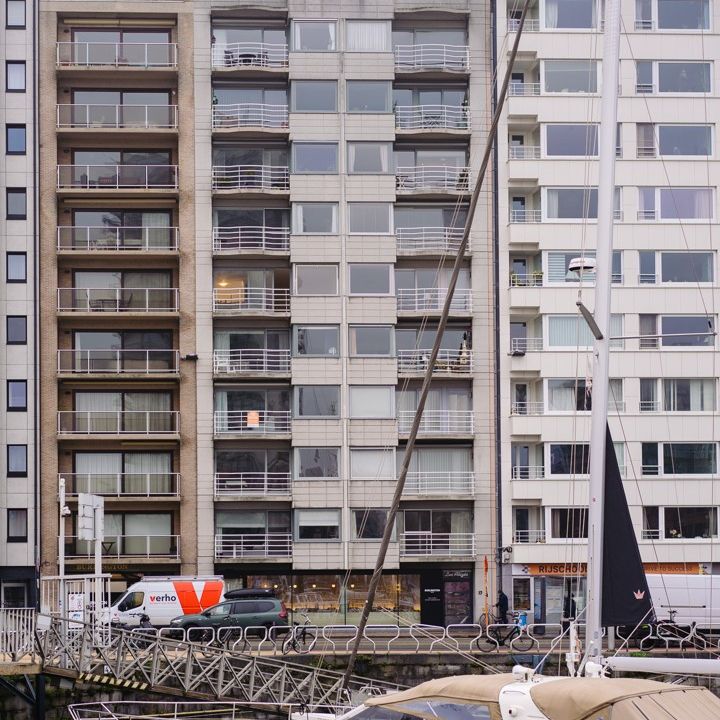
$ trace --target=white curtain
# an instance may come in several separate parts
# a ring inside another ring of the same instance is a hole
[[[413,456],[413,469],[425,473],[441,473],[468,472],[472,470],[472,454],[470,448],[451,448],[433,447],[431,448],[417,448]]]
[[[580,323],[577,315],[553,315],[548,317],[548,346],[553,347],[587,347],[592,345],[592,337],[588,327],[584,322]]]
[[[146,237],[146,243],[148,247],[167,248],[170,243],[169,231],[170,219],[168,212],[142,212],[142,223]]]
[[[451,511],[451,533],[463,533],[467,534],[472,532],[471,512],[465,511]]]
[[[394,418],[394,388],[390,386],[356,386],[350,388],[350,418]]]
[[[76,392],[75,397],[75,410],[82,414],[76,415],[76,428],[80,431],[103,432],[117,432],[119,428],[118,412],[122,409],[122,394],[117,392]],[[92,413],[86,416],[81,413]]]
[[[171,394],[164,392],[129,392],[124,395],[126,413],[130,413],[124,419],[126,430],[139,432],[170,431],[172,420],[164,411],[169,411],[171,406]]]
[[[75,485],[75,491],[102,494],[112,494],[116,493],[118,473],[122,473],[122,453],[76,453],[74,458],[75,470],[78,476]],[[83,477],[89,475],[93,477]]]
[[[217,429],[220,431],[227,431],[229,426],[228,413],[228,390],[216,390],[214,397]]]
[[[549,410],[566,412],[575,410],[576,406],[576,398],[575,380],[548,380],[548,404]],[[580,386],[578,386],[578,393],[580,390]]]
[[[144,452],[142,453],[126,453],[124,457],[125,469],[125,486],[126,492],[130,492],[143,494],[148,490],[152,493],[158,493],[167,494],[172,490],[170,474],[172,470],[171,454],[166,452],[153,453]]]
[[[545,26],[549,29],[554,29],[558,27],[558,0],[545,0]]]
[[[695,190],[695,197],[694,208],[695,212],[694,217],[697,219],[707,219],[712,217],[712,190],[709,188],[703,188]]]
[[[559,218],[559,190],[550,188],[546,192],[546,209],[545,214],[547,218]]]
[[[390,50],[390,24],[386,21],[353,21],[349,20],[346,25],[347,35],[347,43],[346,50],[351,51],[382,52],[386,52]]]
[[[229,350],[230,344],[230,331],[216,331],[214,337],[214,350]]]
[[[373,449],[351,449],[350,456],[351,479],[372,479],[395,480],[395,465],[394,458],[395,454],[393,450]]]
[[[148,513],[144,514],[125,514],[125,531],[124,552],[128,554],[145,555],[166,555],[170,553],[173,540],[170,536],[172,531],[172,521],[170,513]]]

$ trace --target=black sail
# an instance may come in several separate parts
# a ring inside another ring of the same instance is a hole
[[[606,627],[624,625],[634,626],[642,622],[651,622],[654,618],[649,590],[626,498],[609,426],[606,431],[603,558],[602,587],[602,625]]]

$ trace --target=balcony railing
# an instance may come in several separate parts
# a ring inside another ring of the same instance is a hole
[[[57,251],[73,250],[88,251],[118,251],[122,250],[141,251],[173,251],[178,249],[178,228],[160,226],[156,227],[142,226],[133,227],[129,226],[116,227],[106,226],[58,226],[57,231]]]
[[[655,209],[643,209],[637,211],[637,221],[652,221],[656,219],[657,213]]]
[[[638,284],[655,284],[657,281],[657,277],[656,273],[640,273],[638,276]]]
[[[539,271],[526,273],[510,273],[510,287],[542,287],[543,283],[543,273]]]
[[[287,434],[291,433],[291,412],[286,410],[251,410],[231,411],[215,410],[214,415],[214,431],[216,435],[254,435]]]
[[[90,189],[177,189],[177,165],[57,165],[57,189],[79,188]]]
[[[544,466],[540,465],[514,465],[511,470],[511,476],[513,480],[527,480],[544,479],[545,475],[544,470]]]
[[[659,345],[659,337],[651,335],[647,337],[639,337],[639,349],[658,349]]]
[[[511,338],[510,349],[510,354],[524,354],[527,352],[543,351],[543,339],[538,337],[517,337],[515,338]]]
[[[659,529],[642,528],[641,533],[641,540],[661,540],[661,534]]]
[[[212,166],[212,190],[289,190],[289,170],[287,166],[256,165],[231,165],[227,166]]]
[[[458,46],[441,44],[416,44],[412,45],[398,45],[394,46],[395,67],[396,71],[429,71],[436,70],[454,72],[467,72],[469,68],[469,48],[465,45]]]
[[[101,434],[129,434],[158,435],[177,434],[179,426],[179,413],[175,411],[147,411],[143,410],[133,411],[95,410],[91,411],[58,411],[58,434],[78,434],[82,435]]]
[[[419,427],[419,434],[430,435],[472,434],[474,427],[474,416],[472,410],[424,410]],[[402,434],[409,434],[416,411],[398,411],[398,432]]]
[[[178,473],[62,473],[58,476],[65,479],[67,496],[74,496],[80,493],[87,493],[112,497],[131,497],[179,496],[179,489],[180,477]]]
[[[470,117],[468,109],[464,106],[436,105],[421,105],[396,106],[394,110],[395,114],[395,123],[396,129],[405,130],[468,130],[470,125]]]
[[[467,349],[441,349],[433,369],[434,374],[467,375],[473,371],[472,352]],[[430,349],[418,349],[416,350],[398,350],[397,358],[398,373],[413,375],[425,373],[429,363]]]
[[[510,223],[539,223],[542,219],[542,211],[539,209],[510,209]]]
[[[641,400],[639,403],[639,408],[640,412],[662,412],[662,404],[660,400]]]
[[[254,226],[220,227],[216,226],[213,229],[213,252],[234,251],[289,251],[290,229],[282,227]]]
[[[538,32],[540,29],[539,19],[535,18],[526,18],[523,25],[523,32]],[[508,32],[518,32],[520,25],[520,20],[516,18],[508,18],[507,23],[507,28]]]
[[[455,253],[459,251],[463,233],[463,228],[445,227],[410,227],[406,228],[396,228],[395,232],[396,238],[396,247],[398,254],[410,254],[426,252],[447,253]]]
[[[57,128],[140,128],[149,129],[156,128],[173,129],[177,127],[177,105],[115,105],[93,104],[57,104]]]
[[[213,312],[232,313],[232,314],[255,313],[275,315],[284,315],[290,313],[290,297],[289,290],[285,288],[217,288],[213,289]]]
[[[636,154],[638,158],[655,158],[657,154],[655,146],[637,146]]]
[[[288,558],[292,556],[292,536],[288,533],[278,533],[252,534],[223,534],[215,536],[215,559],[255,558],[259,557],[272,558]]]
[[[439,166],[424,165],[424,166],[409,166],[396,168],[396,192],[401,193],[424,192],[469,192],[469,167]]]
[[[225,350],[215,349],[213,355],[213,365],[214,373],[219,375],[266,374],[277,374],[286,375],[290,373],[290,349],[247,349]]]
[[[215,497],[225,496],[268,495],[278,495],[285,496],[291,494],[291,476],[289,472],[242,472],[236,473],[216,472],[214,477],[215,483]]]
[[[397,312],[403,312],[424,313],[430,311],[438,312],[442,310],[448,292],[448,288],[398,288],[397,292]],[[450,311],[454,313],[470,313],[472,309],[472,297],[470,289],[456,289],[451,300]]]
[[[179,373],[179,352],[175,350],[110,350],[91,350],[69,349],[67,350],[58,350],[58,373],[88,374],[141,374],[145,375]]]
[[[212,49],[212,66],[217,69],[230,68],[248,68],[282,69],[288,67],[288,44],[272,44],[249,42],[240,42],[228,44],[213,44]]]
[[[405,557],[426,556],[475,556],[475,539],[472,533],[435,533],[428,531],[407,531],[400,534],[400,555]]]
[[[539,82],[511,82],[509,86],[509,96],[539,96],[541,92],[541,86]]]
[[[403,493],[407,495],[451,495],[472,494],[474,490],[474,473],[470,471],[456,471],[454,472],[408,472]]]
[[[87,67],[95,66],[102,67],[123,67],[168,68],[177,67],[177,45],[173,43],[123,43],[101,42],[57,42],[57,65],[61,67],[70,67],[74,66]]]
[[[103,558],[112,558],[116,559],[128,557],[153,559],[158,558],[179,558],[179,535],[105,535],[101,545]],[[82,540],[75,536],[65,536],[65,555],[69,558],[91,558],[94,554],[94,542]]]
[[[643,30],[650,30],[654,29],[654,23],[652,19],[636,19],[634,25],[634,29],[638,31]]]
[[[58,293],[58,312],[142,312],[146,313],[167,312],[175,312],[178,308],[178,289],[174,288],[59,288]]]
[[[636,94],[655,94],[655,87],[653,83],[636,83]]]
[[[541,147],[538,145],[510,145],[508,149],[509,151],[509,160],[536,160],[541,158]]]
[[[542,415],[544,412],[544,406],[543,402],[513,401],[511,407],[511,415]]]
[[[214,129],[231,128],[243,128],[247,127],[273,129],[288,128],[288,105],[254,103],[212,105],[212,121]]]
[[[513,543],[521,544],[542,543],[546,542],[546,534],[544,530],[515,530],[513,533]]]

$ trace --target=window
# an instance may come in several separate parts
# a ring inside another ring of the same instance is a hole
[[[545,214],[548,219],[556,219],[577,220],[587,218],[597,218],[597,188],[546,188]]]
[[[579,157],[598,156],[598,124],[557,124],[546,126],[546,147],[545,152],[547,156],[575,156]]]
[[[356,539],[369,540],[373,540],[382,539],[387,522],[387,510],[369,509],[353,509],[353,527]]]
[[[554,475],[584,475],[589,473],[589,444],[579,443],[556,444],[552,443],[550,446],[550,472]]]
[[[350,453],[350,476],[352,480],[395,480],[396,474],[395,450],[393,449],[351,448]]]
[[[354,81],[347,81],[347,112],[382,113],[391,112],[391,100],[392,90],[390,81],[375,81],[358,80]]]
[[[294,514],[296,525],[295,540],[338,540],[340,536],[340,511],[335,509],[296,509]]]
[[[336,234],[338,230],[338,203],[294,203],[293,208],[293,233],[298,234]]]
[[[339,328],[336,326],[296,326],[294,330],[295,337],[294,348],[296,356],[317,356],[315,357],[328,356],[335,357],[339,356]]]
[[[711,63],[695,62],[657,62],[658,92],[663,93],[694,93],[711,92]]]
[[[26,253],[8,252],[6,255],[6,282],[11,283],[24,283],[27,281],[26,258]]]
[[[298,478],[308,478],[312,479],[319,478],[335,478],[339,477],[338,469],[339,467],[339,448],[320,447],[320,448],[299,447],[295,449],[295,467]]]
[[[349,327],[349,354],[353,357],[392,357],[394,353],[394,328],[390,325],[356,325]]]
[[[28,534],[28,513],[27,509],[7,509],[7,542],[26,542]]]
[[[659,155],[664,156],[712,156],[712,128],[708,125],[658,125],[657,129],[659,149]]]
[[[328,52],[337,50],[336,39],[336,21],[294,21],[293,25],[294,35],[293,50],[298,51]]]
[[[713,474],[717,473],[717,448],[715,443],[663,443],[663,471],[665,475]]]
[[[695,539],[717,537],[717,512],[715,507],[665,507],[664,512],[664,538],[669,539],[691,538]]]
[[[713,347],[715,343],[715,337],[709,334],[714,330],[714,323],[712,319],[706,316],[685,316],[670,315],[661,317],[662,347]]]
[[[297,173],[335,174],[338,170],[338,145],[334,143],[292,143],[292,159],[293,165],[292,172]]]
[[[315,385],[295,386],[295,399],[296,417],[339,417],[340,411],[340,390],[338,386]]]
[[[659,195],[660,219],[704,220],[713,218],[713,189],[700,187],[692,188],[666,188],[662,187],[658,189]]]
[[[576,315],[549,315],[548,320],[548,347],[563,348],[589,347],[593,346],[593,337],[586,323]],[[622,336],[622,315],[611,314],[610,331],[611,336]],[[622,347],[622,340],[611,340],[611,347]]]
[[[547,255],[547,282],[552,283],[579,283],[581,279],[581,273],[574,271],[570,271],[569,266],[571,261],[581,255],[587,258],[595,258],[595,251],[560,252],[550,251]],[[613,251],[612,258],[612,283],[622,283],[622,251]],[[587,285],[595,282],[595,272],[591,271],[582,272],[582,281]]]
[[[6,188],[6,218],[9,220],[24,220],[27,216],[27,193],[26,188]]]
[[[716,384],[713,378],[695,379],[688,379],[678,378],[676,379],[663,379],[663,386],[664,410],[670,412],[692,412],[715,411],[716,407]]]
[[[393,207],[391,203],[357,202],[349,202],[347,206],[348,212],[348,230],[350,234],[387,234],[392,233],[392,217]]]
[[[349,391],[350,405],[350,417],[357,419],[379,418],[386,419],[395,419],[395,388],[391,386],[351,386]]]
[[[709,0],[657,0],[657,29],[706,30],[710,28],[709,14]]]
[[[661,252],[661,272],[662,282],[713,282],[713,253],[709,252]]]
[[[545,0],[545,29],[581,29],[597,27],[597,0]]]
[[[587,538],[588,534],[588,510],[585,508],[551,508],[551,515],[552,537],[560,539],[574,539]]]
[[[596,93],[598,89],[598,65],[596,61],[590,60],[545,60],[543,64],[544,82],[544,92],[575,93]]]
[[[27,411],[27,380],[7,380],[7,411]]]
[[[6,92],[25,92],[26,88],[26,65],[24,61],[6,61]]]
[[[348,172],[351,174],[384,174],[390,172],[391,144],[382,142],[348,142]]]
[[[295,295],[337,295],[338,291],[338,267],[335,265],[295,265]]]
[[[26,154],[26,126],[19,124],[8,124],[6,127],[6,155],[22,155]]]
[[[392,265],[388,264],[349,264],[349,291],[350,295],[388,295],[392,293]]]
[[[27,476],[27,445],[21,444],[9,444],[7,447],[7,475],[11,477],[23,477]]]
[[[337,112],[337,81],[296,80],[292,82],[291,90],[292,112]]]
[[[27,344],[27,316],[7,316],[6,321],[6,343],[9,345],[23,345]]]
[[[391,25],[389,21],[346,20],[346,51],[375,52],[389,52],[391,48]]]
[[[587,384],[585,380],[580,378],[569,378],[565,379],[548,379],[548,410],[554,412],[587,411],[591,409],[591,389]]]
[[[26,24],[26,9],[25,0],[6,0],[6,26],[8,29],[13,28],[25,28]]]

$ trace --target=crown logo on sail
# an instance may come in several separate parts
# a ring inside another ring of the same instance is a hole
[[[638,590],[633,593],[636,600],[641,600],[643,599],[645,595],[645,591]]]

